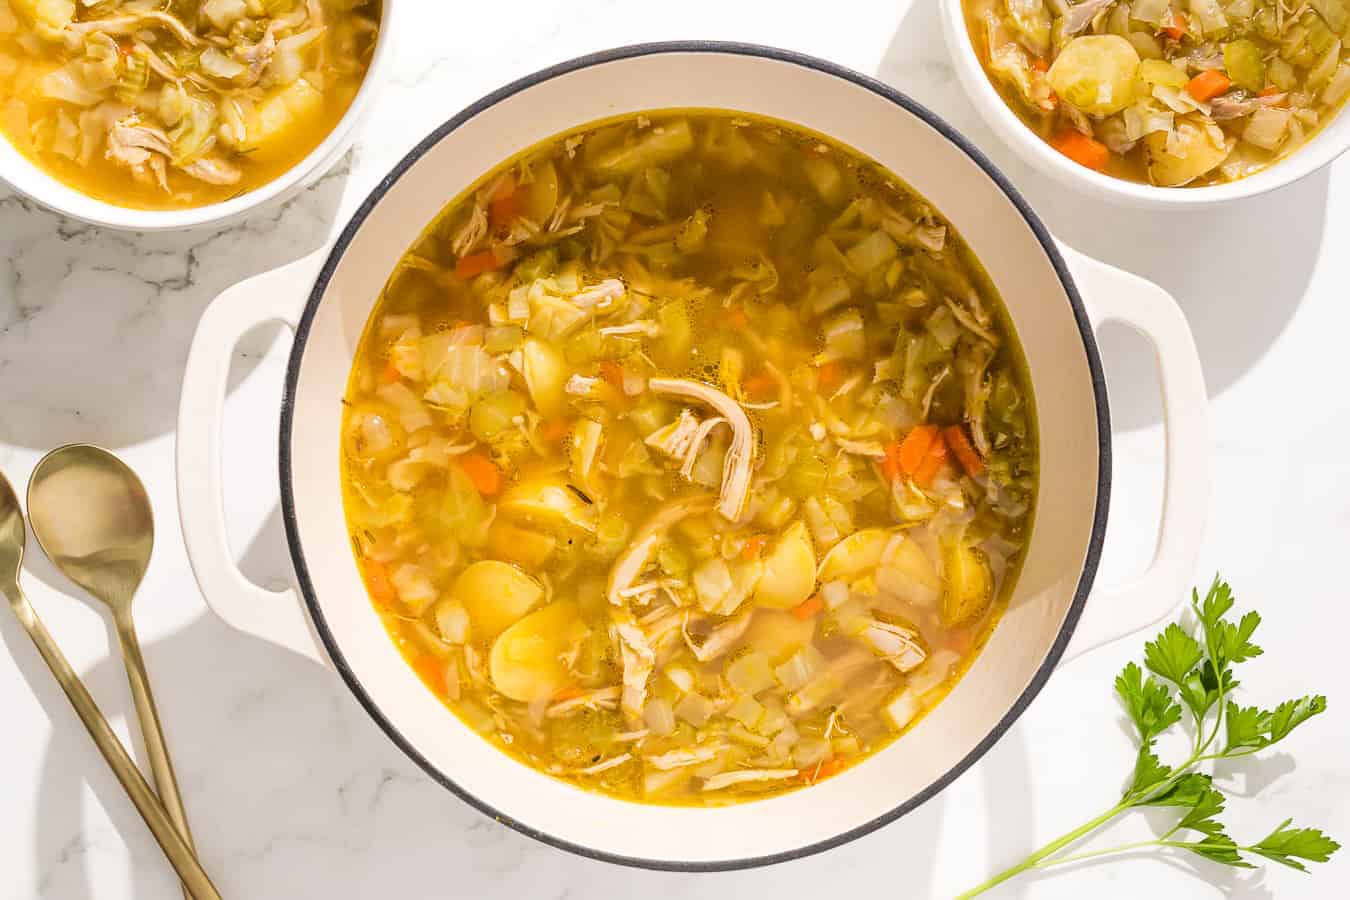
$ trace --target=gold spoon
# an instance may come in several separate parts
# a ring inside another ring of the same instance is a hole
[[[189,846],[175,828],[164,808],[139,771],[94,701],[40,620],[19,586],[19,577],[26,540],[26,531],[17,496],[7,478],[0,472],[0,588],[85,725],[89,733],[149,827],[183,882],[196,900],[220,900],[220,896]]]
[[[193,843],[132,616],[132,601],[148,567],[154,542],[153,514],[145,488],[136,474],[111,452],[89,444],[72,444],[55,449],[38,462],[29,481],[27,503],[30,525],[41,547],[56,568],[111,609],[155,786],[173,825],[190,849]]]

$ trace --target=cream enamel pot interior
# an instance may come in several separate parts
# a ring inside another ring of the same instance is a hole
[[[1350,149],[1350,117],[1344,109],[1303,147],[1260,173],[1227,184],[1189,188],[1163,188],[1112,177],[1076,163],[1054,149],[1022,121],[999,94],[984,71],[964,19],[963,0],[940,0],[944,30],[952,61],[960,81],[971,100],[990,128],[1031,166],[1055,180],[1091,196],[1131,206],[1156,209],[1180,209],[1195,208],[1259,195],[1297,181],[1328,165]]]
[[[147,210],[122,207],[89,196],[50,176],[0,136],[0,181],[26,197],[59,214],[101,227],[140,232],[163,232],[203,226],[219,226],[233,221],[274,200],[284,199],[315,183],[353,144],[358,123],[386,77],[394,56],[390,48],[408,0],[384,0],[379,35],[370,67],[349,108],[326,138],[300,161],[272,181],[229,200],[190,209],[172,210]]]
[[[492,817],[557,846],[612,862],[682,870],[733,868],[778,861],[833,846],[892,820],[934,794],[988,749],[1035,695],[1060,659],[1151,623],[1170,611],[1191,576],[1207,500],[1205,390],[1189,329],[1170,297],[1152,285],[1057,247],[1004,177],[947,125],[894,90],[828,63],[766,48],[702,43],[631,47],[570,62],[505,87],[441,126],[394,169],[348,223],[334,247],[224,291],[202,317],[184,376],[177,449],[180,514],[191,563],[211,608],[234,626],[316,659],[328,659],[388,736],[439,782]],[[648,807],[585,792],[529,769],[493,748],[440,704],[399,656],[367,598],[346,533],[339,482],[341,402],[357,342],[387,275],[427,222],[476,178],[519,150],[585,122],[625,112],[678,107],[725,108],[776,117],[831,135],[878,160],[934,203],[960,229],[1001,290],[1024,344],[1039,405],[1042,463],[1041,502],[1025,565],[1007,614],[973,667],[948,698],[902,739],[867,761],[817,786],[773,799],[714,809]],[[226,545],[220,475],[220,428],[230,359],[239,336],[268,319],[284,321],[296,330],[282,410],[280,476],[284,516],[299,590],[264,591],[241,576]],[[1110,472],[1108,412],[1092,329],[1108,319],[1136,327],[1155,344],[1165,390],[1167,488],[1158,551],[1149,569],[1127,588],[1091,591],[1105,526]]]

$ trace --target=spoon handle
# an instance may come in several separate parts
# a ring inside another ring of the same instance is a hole
[[[15,613],[64,691],[99,749],[154,835],[164,852],[195,900],[220,900],[220,896],[189,845],[175,828],[163,806],[139,771],[93,699],[21,591],[15,586],[9,597]]]
[[[188,848],[195,851],[172,761],[169,754],[138,638],[129,611],[115,613],[116,626],[132,695],[156,790],[170,820]]]

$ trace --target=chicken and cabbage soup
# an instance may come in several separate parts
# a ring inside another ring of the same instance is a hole
[[[1341,0],[963,0],[973,42],[992,81],[1028,125],[1061,152],[1082,165],[1119,177],[1168,187],[1222,184],[1253,174],[1298,149],[1341,108],[1350,91],[1350,1]]]
[[[593,127],[542,145],[487,176],[446,210],[404,257],[385,288],[358,349],[343,420],[345,507],[355,552],[373,602],[407,660],[447,706],[499,748],[547,774],[622,798],[669,804],[718,804],[812,784],[877,751],[938,701],[968,665],[1000,615],[1029,532],[1038,479],[1034,411],[1015,338],[994,291],[952,225],[887,171],[841,147],[778,123],[711,112],[662,112]]]
[[[295,165],[319,145],[346,112],[364,77],[373,52],[382,10],[377,0],[0,0],[0,133],[44,171],[82,193],[119,206],[148,209],[182,209],[220,202],[264,185]]]

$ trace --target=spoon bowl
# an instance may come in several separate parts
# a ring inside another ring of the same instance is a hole
[[[148,566],[154,542],[153,516],[147,492],[137,475],[114,454],[93,445],[75,444],[56,449],[42,459],[33,472],[28,491],[29,516],[35,536],[51,561],[73,581],[117,612],[129,606]]]

